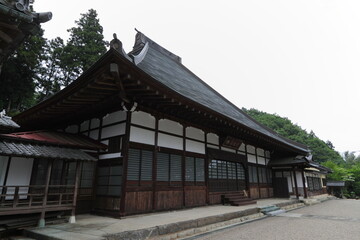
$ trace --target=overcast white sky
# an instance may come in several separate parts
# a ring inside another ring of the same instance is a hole
[[[223,95],[239,107],[252,108],[286,117],[308,131],[313,130],[323,141],[330,140],[338,151],[360,151],[360,13],[360,0],[304,0],[300,1],[288,0],[223,0],[219,1],[205,0],[184,0],[180,1],[158,0],[108,0],[104,1],[92,0],[64,0],[60,1],[36,0],[33,7],[37,12],[52,11],[54,19],[42,25],[45,30],[45,37],[50,39],[59,36],[66,40],[69,36],[66,30],[76,25],[74,21],[80,19],[80,13],[84,13],[91,8],[97,10],[106,40],[111,41],[113,33],[117,33],[118,38],[122,41],[126,52],[131,51],[134,41],[136,28],[161,45],[182,58],[183,64]]]

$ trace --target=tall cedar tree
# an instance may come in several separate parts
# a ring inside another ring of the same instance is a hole
[[[67,30],[70,32],[70,38],[65,47],[61,59],[61,66],[64,75],[63,84],[65,87],[69,84],[85,71],[103,55],[106,51],[106,47],[108,44],[104,39],[102,26],[101,26],[97,17],[97,13],[94,9],[90,9],[87,13],[81,14],[81,18],[75,22],[77,26]]]
[[[63,53],[64,48],[64,44],[63,40],[59,37],[51,40],[46,41],[44,48],[44,52],[41,60],[41,64],[37,72],[35,81],[36,83],[37,99],[37,103],[49,97],[60,90],[63,85],[63,77],[64,79],[63,71],[61,67],[61,57]]]
[[[7,59],[3,66],[0,77],[0,109],[6,109],[8,113],[15,113],[23,110],[31,106],[35,103],[35,86],[34,79],[40,66],[41,59],[46,41],[42,36],[43,34],[43,29],[35,35],[28,37],[20,47],[16,50],[14,54]]]

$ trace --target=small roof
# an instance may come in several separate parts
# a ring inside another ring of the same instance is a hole
[[[106,149],[107,147],[106,145],[92,139],[83,135],[80,135],[62,132],[48,131],[43,130],[41,131],[37,131],[25,132],[6,134],[1,134],[0,137],[5,138],[12,140],[17,140],[23,142],[33,142],[39,144],[54,145],[58,146],[85,149],[93,150]]]
[[[15,156],[20,157],[24,157],[31,158],[29,157],[40,158],[58,159],[67,160],[73,160],[92,161],[96,161],[97,159],[82,151],[78,149],[68,148],[64,147],[50,146],[43,145],[31,143],[20,142],[4,141],[0,141],[0,155]]]
[[[327,181],[326,186],[331,187],[344,187],[345,185],[345,181],[336,181],[330,180],[332,181]]]
[[[31,1],[19,1],[0,0],[0,21],[1,31],[3,32],[2,37],[0,41],[0,65],[10,56],[29,35],[33,35],[37,32],[41,30],[40,23],[48,21],[52,18],[51,12],[43,13],[35,13],[30,5]]]
[[[309,159],[304,156],[299,155],[294,158],[295,157],[289,157],[277,159],[274,159],[270,160],[269,165],[269,166],[274,167],[279,167],[296,166],[300,166],[305,167],[314,168],[318,170],[322,173],[330,173],[333,171],[332,170],[328,168],[323,166],[320,164]]]
[[[20,128],[20,126],[14,121],[13,121],[11,117],[5,116],[0,113],[0,128],[9,129],[13,129]]]

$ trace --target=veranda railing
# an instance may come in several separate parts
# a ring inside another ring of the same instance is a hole
[[[46,185],[27,185],[25,186],[0,186],[0,215],[16,214],[23,213],[36,212],[40,212],[46,208],[46,211],[53,210],[51,211],[64,210],[71,210],[73,206],[75,187],[75,185],[49,185],[47,193],[46,192]]]

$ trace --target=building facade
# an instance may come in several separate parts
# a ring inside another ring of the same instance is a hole
[[[127,54],[123,51],[121,42],[116,38],[112,41],[110,50],[87,71],[74,82],[51,98],[18,115],[14,119],[20,126],[26,136],[42,128],[46,132],[55,130],[55,138],[59,140],[56,134],[63,134],[67,136],[81,136],[96,141],[98,147],[86,152],[97,160],[89,162],[81,167],[62,167],[58,172],[61,181],[75,169],[79,172],[77,186],[78,196],[85,195],[89,197],[75,199],[77,212],[91,212],[115,216],[224,203],[238,205],[254,203],[253,199],[276,197],[302,196],[307,197],[306,190],[301,195],[301,187],[305,188],[309,187],[305,173],[307,164],[293,164],[298,156],[307,156],[310,151],[306,146],[282,137],[251,118],[205,83],[181,63],[181,58],[160,46],[138,31],[133,50]],[[38,174],[32,170],[32,176],[26,184],[42,184],[41,180],[37,181]],[[42,163],[35,158],[31,169],[39,169]],[[287,195],[282,194],[284,188],[288,188]],[[66,147],[66,139],[60,143]],[[283,159],[292,159],[284,164]],[[48,139],[44,144],[51,144]]]

